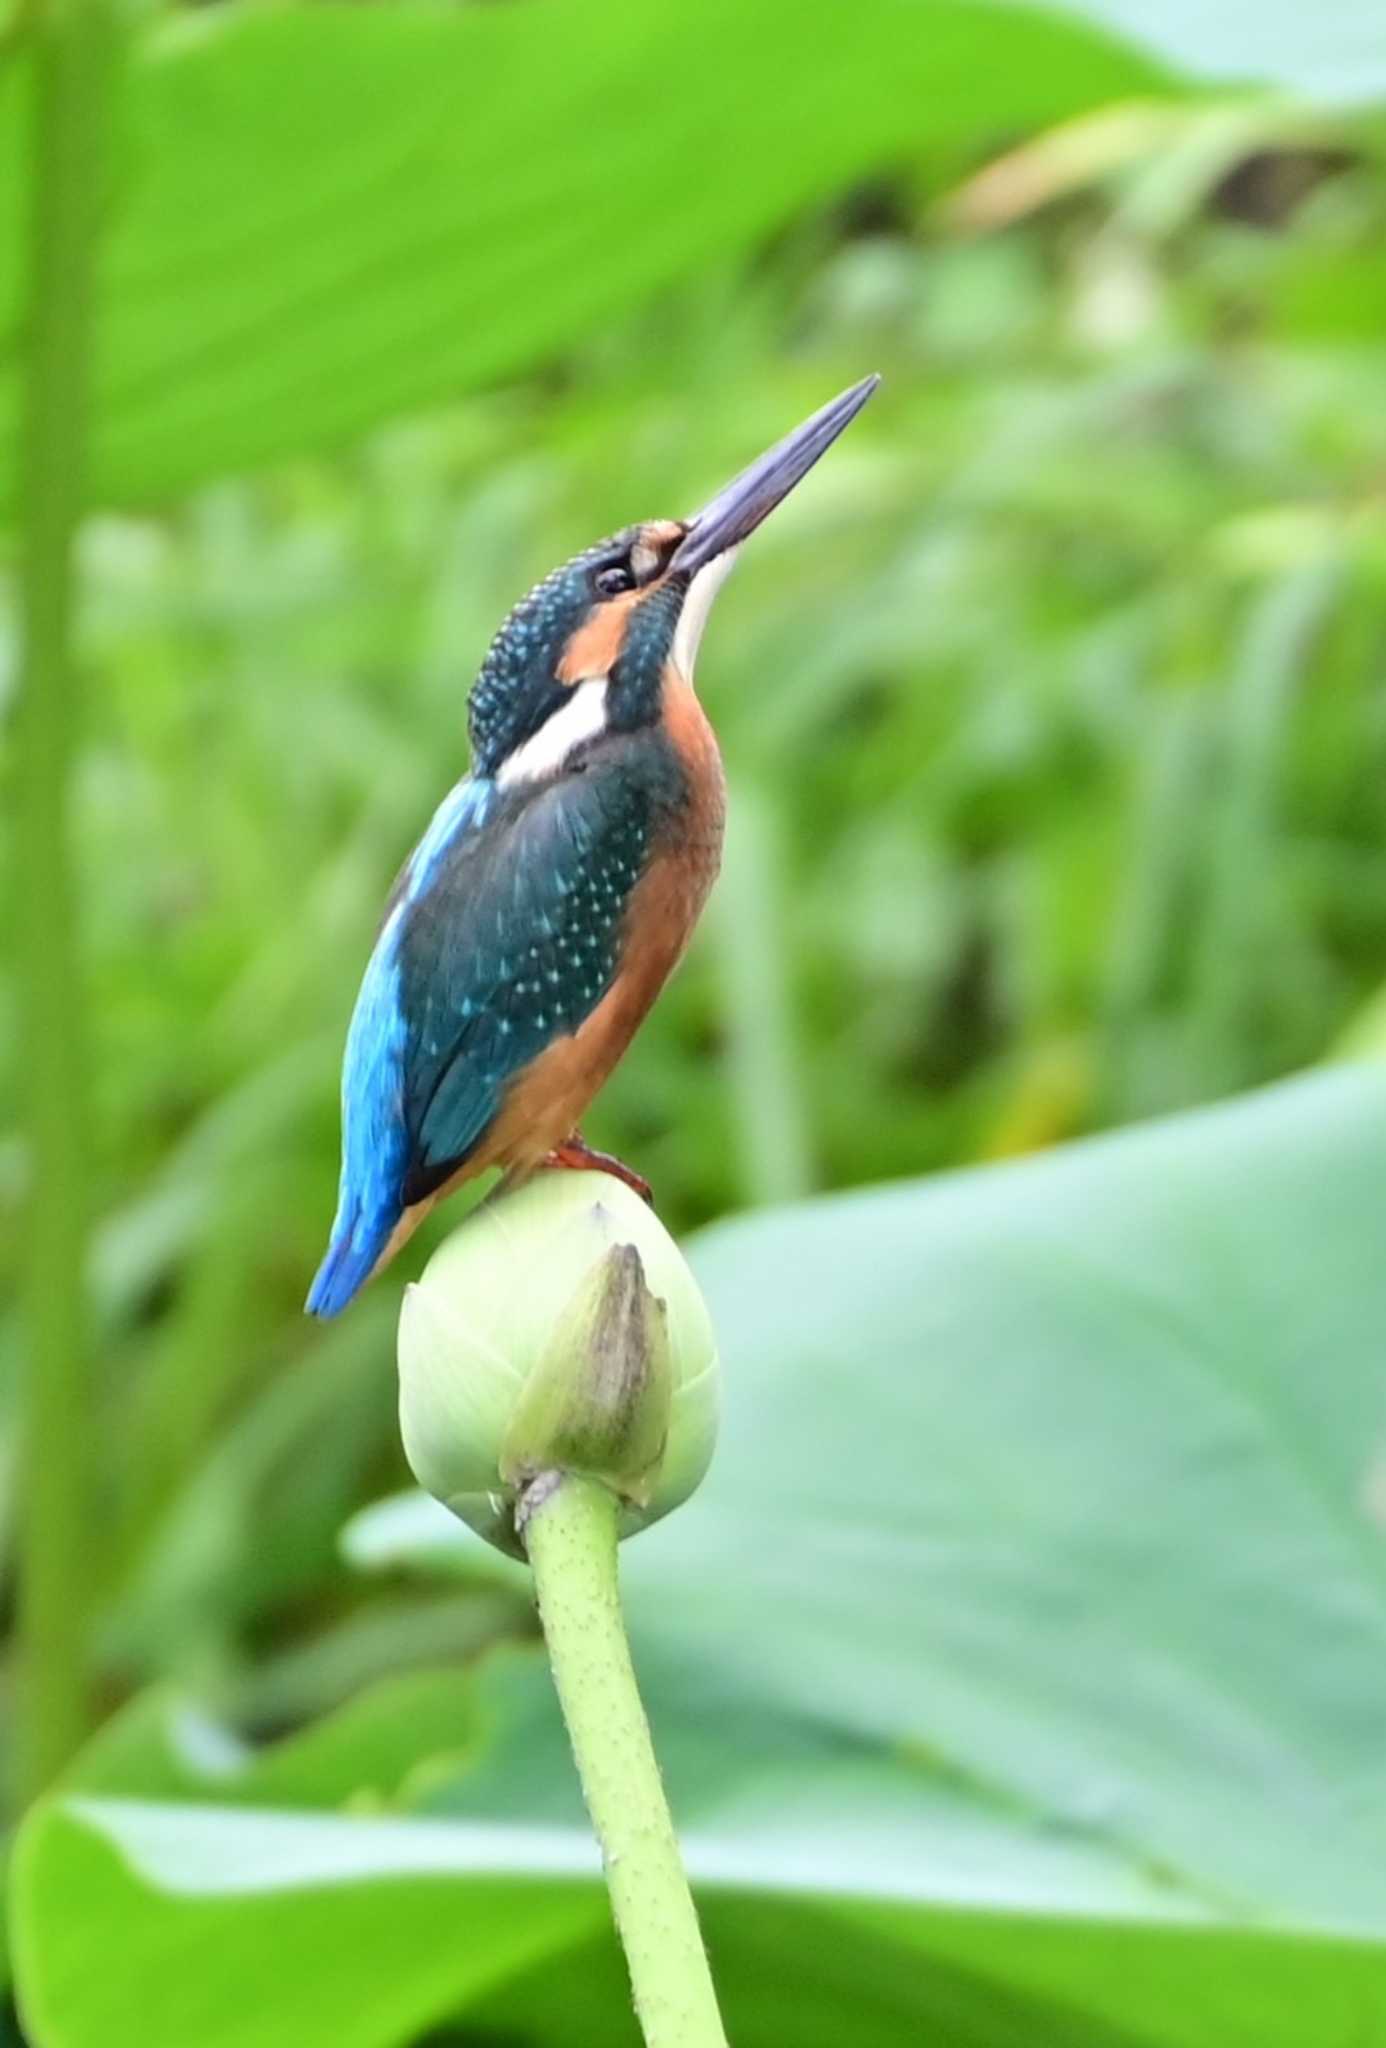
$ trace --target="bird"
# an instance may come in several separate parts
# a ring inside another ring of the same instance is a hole
[[[643,521],[595,543],[546,576],[507,615],[487,653],[468,697],[469,772],[446,794],[391,889],[348,1028],[342,1074],[342,1157],[337,1215],[305,1308],[319,1318],[336,1316],[393,1257],[430,1209],[460,1184],[499,1166],[510,1184],[545,1166],[608,1170],[651,1197],[642,1177],[584,1142],[579,1124],[685,950],[720,864],[726,788],[717,740],[693,690],[695,658],[711,604],[745,541],[854,419],[881,381],[874,373],[840,393],[734,478],[691,518]]]

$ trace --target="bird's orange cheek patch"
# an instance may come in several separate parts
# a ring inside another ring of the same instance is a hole
[[[609,675],[623,644],[630,615],[634,607],[646,593],[637,589],[595,605],[584,622],[571,637],[556,672],[559,681],[571,686],[586,679]]]

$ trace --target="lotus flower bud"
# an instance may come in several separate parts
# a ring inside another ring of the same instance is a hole
[[[650,1207],[613,1175],[562,1170],[544,1173],[481,1206],[438,1248],[421,1277],[405,1294],[399,1326],[400,1416],[405,1453],[419,1482],[488,1541],[517,1555],[516,1506],[530,1482],[546,1471],[578,1471],[608,1484],[622,1502],[621,1534],[633,1534],[687,1499],[707,1469],[715,1439],[718,1373],[715,1340],[706,1305],[679,1250]]]

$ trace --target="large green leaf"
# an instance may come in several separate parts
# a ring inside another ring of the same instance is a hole
[[[730,1409],[712,1480],[684,1513],[630,1554],[633,1615],[697,1668],[713,1658],[769,1700],[814,1712],[865,1737],[907,1737],[996,1791],[1174,1870],[1210,1899],[1333,1925],[1386,1926],[1386,1259],[1386,1088],[1365,1068],[1072,1148],[1036,1162],[784,1210],[704,1237],[698,1265],[726,1343]]]
[[[1386,1075],[1353,1068],[1032,1162],[819,1202],[725,1226],[703,1239],[697,1257],[725,1341],[729,1413],[714,1474],[695,1502],[626,1553],[636,1647],[738,2045],[938,2040],[985,2048],[1299,2048],[1379,2039],[1386,2025],[1386,1555],[1383,1549]],[[108,1738],[79,1785],[29,1823],[19,1849],[15,1937],[23,1998],[41,2048],[179,2048],[192,2039],[226,2048],[385,2048],[452,2008],[478,2031],[564,2044],[629,2038],[591,1853],[540,1660],[503,1659],[472,1696],[431,1679],[372,1700],[267,1760],[151,1763],[148,1734]]]
[[[511,6],[429,6],[221,9],[164,20],[141,39],[125,80],[98,309],[93,493],[100,500],[154,500],[211,476],[351,434],[387,416],[529,367],[688,268],[731,253],[857,175],[929,149],[981,142],[1164,82],[1153,64],[1091,28],[1025,8],[952,0],[867,0],[806,12],[792,0],[700,0],[689,10],[560,0]],[[22,78],[12,64],[0,88],[0,333],[18,321]],[[12,491],[17,412],[16,365],[0,378],[0,502]]]
[[[425,1674],[381,1688],[310,1735],[254,1762],[233,1761],[202,1727],[154,1700],[100,1743],[81,1773],[83,1789],[27,1832],[19,1893],[35,1910],[18,1927],[28,2019],[40,2042],[291,2044],[399,2042],[448,2006],[465,2010],[479,2040],[516,2033],[561,2048],[623,2036],[625,2001],[566,1747],[539,1658],[497,1661],[476,1696],[455,1674]],[[1370,1939],[1231,1925],[1214,1908],[1088,1834],[1056,1832],[935,1769],[731,1693],[679,1706],[655,1664],[666,1763],[738,2044],[898,2043],[933,2025],[978,2048],[1016,2048],[1038,2037],[1055,2048],[1141,2048],[1163,2041],[1235,2048],[1304,2042],[1298,2002],[1309,1998],[1319,2019],[1369,2008],[1380,1960]],[[158,1799],[110,1797],[115,1782],[142,1785]],[[92,1953],[114,1956],[115,1966],[92,1973]],[[1179,2017],[1150,2026],[1145,2008]]]
[[[635,9],[570,0],[446,8],[408,0],[401,6],[228,9],[162,20],[142,33],[122,80],[96,321],[93,494],[99,502],[155,501],[207,478],[346,437],[384,418],[535,365],[689,268],[729,255],[856,177],[932,151],[979,147],[1119,97],[1169,88],[1154,51],[1197,74],[1283,84],[1336,98],[1386,90],[1386,39],[1367,0],[1319,11],[1263,10],[1252,38],[1207,7],[1172,11],[1143,0],[1086,0],[1065,12],[968,0],[862,0],[806,15],[789,0],[698,0],[689,9]],[[13,61],[0,74],[0,333],[22,331],[26,76]],[[0,506],[13,500],[20,360],[13,349],[0,372]]]

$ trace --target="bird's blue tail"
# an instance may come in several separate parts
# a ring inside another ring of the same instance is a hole
[[[364,1284],[387,1245],[398,1218],[398,1210],[366,1214],[359,1206],[343,1204],[338,1212],[329,1245],[304,1304],[308,1313],[321,1318],[331,1318],[345,1308]]]

